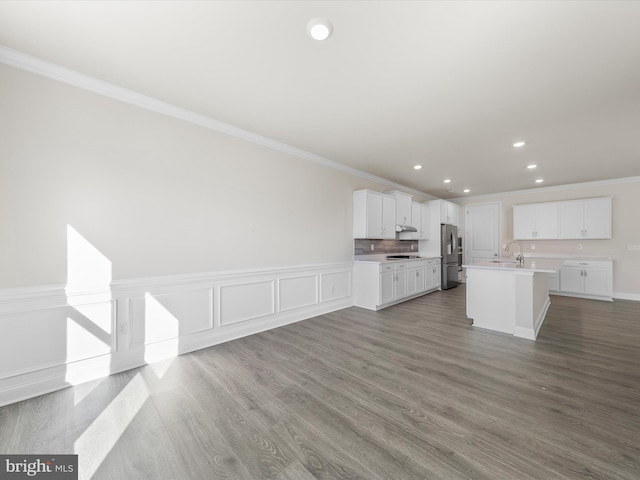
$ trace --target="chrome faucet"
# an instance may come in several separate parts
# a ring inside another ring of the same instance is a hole
[[[516,240],[512,241],[504,248],[505,252],[509,252],[509,247],[515,242],[518,246],[519,244],[520,252],[516,259],[522,267],[524,260],[523,251],[523,247],[522,243]]]

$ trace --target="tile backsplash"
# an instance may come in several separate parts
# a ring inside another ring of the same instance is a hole
[[[403,253],[418,253],[419,248],[419,244],[418,240],[389,240],[361,239],[354,239],[354,255],[380,254]],[[370,249],[373,244],[373,250]]]

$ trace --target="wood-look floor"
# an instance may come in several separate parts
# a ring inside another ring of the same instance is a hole
[[[537,342],[472,328],[464,312],[464,287],[439,292],[377,312],[350,308],[16,404],[0,409],[0,453],[79,453],[82,478],[111,479],[343,479],[485,479],[489,480],[640,479],[640,302],[604,302],[552,296],[552,305]]]

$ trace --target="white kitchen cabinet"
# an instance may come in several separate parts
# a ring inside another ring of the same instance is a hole
[[[396,223],[396,198],[392,196],[368,190],[360,190],[353,192],[353,232],[354,238],[382,239],[396,239],[395,227]]]
[[[405,225],[412,225],[412,196],[403,192],[396,191],[386,192],[387,194],[395,197],[396,203],[396,224]]]
[[[426,271],[425,278],[425,290],[429,291],[441,288],[441,259],[432,259],[427,261]]]
[[[420,259],[404,261],[384,262],[376,262],[356,261],[354,265],[354,278],[353,282],[355,305],[361,307],[373,310],[377,310],[424,294],[440,287],[440,258],[437,259]],[[437,276],[437,284],[434,282]]]
[[[559,238],[564,239],[607,239],[611,238],[611,197],[597,198],[558,202],[559,203],[560,233]]]
[[[430,236],[430,209],[428,205],[412,202],[412,214],[411,216],[412,220],[411,225],[417,229],[417,232],[411,232],[411,236],[410,239],[415,240],[427,240]],[[402,233],[400,237],[402,240]]]
[[[395,274],[394,296],[394,300],[398,300],[407,296],[407,263],[396,263],[395,266],[396,267]]]
[[[425,278],[426,274],[426,261],[419,261],[417,262],[412,262],[408,264],[407,275],[407,296],[409,296],[426,291],[426,282]]]
[[[395,292],[394,288],[395,282],[395,272],[391,264],[386,271],[380,273],[380,287],[379,304],[382,305],[389,303],[393,301],[395,297]]]
[[[459,229],[461,226],[461,206],[453,203],[441,200],[440,203],[440,224],[451,224],[457,226]]]
[[[613,291],[612,282],[612,262],[607,260],[590,261],[570,260],[566,260],[562,265],[560,269],[560,293],[589,298],[612,300]]]
[[[407,296],[407,262],[394,262],[388,263],[380,264],[379,271],[379,294],[374,301],[375,305],[378,306],[392,303]]]
[[[513,238],[520,240],[549,239],[557,239],[559,230],[558,226],[559,212],[558,202],[518,205],[513,205]]]

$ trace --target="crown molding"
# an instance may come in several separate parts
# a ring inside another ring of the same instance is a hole
[[[521,195],[535,193],[557,191],[599,186],[626,183],[640,182],[640,176],[636,176],[634,177],[628,177],[595,181],[561,185],[545,187],[533,188],[521,190],[502,192],[470,196],[458,197],[447,200],[450,201],[460,201],[466,203],[470,200],[475,200],[516,195]]]
[[[0,45],[0,63],[49,78],[104,96],[197,125],[214,131],[235,137],[290,155],[326,166],[364,179],[398,188],[412,194],[432,198],[436,198],[425,193],[348,166],[321,156],[251,132],[157,99],[139,93],[59,65],[26,54]]]

